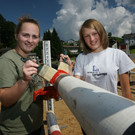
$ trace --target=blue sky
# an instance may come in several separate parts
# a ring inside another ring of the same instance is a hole
[[[71,39],[78,40],[79,35],[78,34],[81,25],[86,19],[93,18],[99,20],[104,26],[107,32],[112,32],[112,35],[120,37],[124,34],[133,33],[135,33],[135,0],[21,0],[23,1],[17,0],[0,0],[0,13],[6,20],[11,21],[15,23],[17,23],[17,19],[23,15],[29,15],[33,18],[37,19],[39,22],[41,30],[41,35],[48,29],[52,30],[54,26],[60,38],[61,39],[66,41],[67,40]]]
[[[0,0],[0,13],[7,21],[11,21],[17,24],[18,20],[18,18],[22,16],[23,15],[29,15],[33,18],[37,19],[39,22],[41,29],[41,34],[47,30],[51,28],[52,28],[53,20],[55,17],[56,19],[56,12],[60,10],[61,6],[62,5],[58,4],[58,0]]]

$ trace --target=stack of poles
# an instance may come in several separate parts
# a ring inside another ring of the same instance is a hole
[[[53,99],[49,99],[51,100],[47,100],[46,103],[46,109],[47,113],[46,115],[48,130],[48,135],[61,135],[61,132],[57,122],[56,117],[54,113],[54,106]],[[43,63],[51,67],[51,54],[50,45],[50,41],[43,41]],[[46,81],[45,80],[45,84],[46,86],[50,86],[51,84]]]

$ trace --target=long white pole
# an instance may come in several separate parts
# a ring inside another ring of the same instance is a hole
[[[131,133],[131,129],[135,134],[135,125],[134,127],[135,119],[135,102],[132,101],[125,98],[112,93],[108,91],[93,85],[79,79],[75,78],[71,76],[63,75],[62,75],[57,78],[55,82],[55,86],[59,93],[80,124],[85,131],[87,135],[133,135],[133,133]]]

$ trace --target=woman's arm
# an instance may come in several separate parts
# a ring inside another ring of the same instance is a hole
[[[22,95],[26,89],[28,84],[28,81],[26,81],[22,79],[21,79],[17,81],[16,84],[11,87],[7,88],[0,88],[0,100],[3,106],[8,107],[17,102]]]
[[[8,107],[17,102],[20,98],[26,89],[30,80],[32,79],[32,75],[37,73],[37,68],[35,68],[39,66],[34,62],[36,61],[32,61],[28,60],[23,66],[23,71],[24,77],[16,82],[12,87],[6,88],[0,88],[0,100],[3,106]]]
[[[131,91],[130,88],[129,77],[128,73],[124,73],[124,74],[119,75],[120,83],[121,84],[122,96],[129,99],[132,99]]]
[[[78,75],[73,75],[72,69],[73,71],[73,66],[71,60],[68,55],[60,54],[60,61],[64,61],[62,60],[66,59],[66,62],[69,66],[69,75],[73,76],[79,79],[83,80],[83,77]]]

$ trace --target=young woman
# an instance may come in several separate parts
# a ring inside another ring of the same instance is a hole
[[[32,75],[37,73],[37,70],[38,64],[36,64],[36,60],[27,60],[29,54],[38,44],[40,33],[39,25],[37,21],[28,17],[24,17],[20,19],[15,31],[15,38],[17,42],[16,48],[9,51],[4,54],[0,57],[0,99],[2,106],[1,105],[0,122],[0,128],[1,134],[6,135],[8,134],[13,135],[22,135],[26,134],[35,135],[40,134],[44,135],[43,122],[43,104],[42,99],[39,99],[35,102],[33,102],[33,93],[36,89],[37,90],[44,86],[43,85],[42,81],[39,77],[35,75],[34,76]]]
[[[120,81],[122,93],[123,96],[129,99],[132,99],[131,94],[129,79],[128,71],[129,71],[134,68],[135,68],[135,65],[131,59],[122,51],[118,49],[108,48],[109,44],[108,37],[104,28],[102,24],[98,21],[94,19],[87,19],[82,25],[80,31],[80,44],[83,50],[83,53],[79,54],[76,60],[75,67],[74,66],[74,71],[72,74],[72,66],[70,58],[66,55],[61,54],[60,57],[61,62],[65,57],[67,59],[67,63],[69,64],[70,75],[74,75],[74,77],[78,78],[100,87],[104,89],[117,94],[117,86],[118,76]]]

